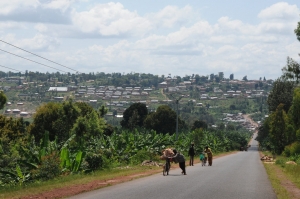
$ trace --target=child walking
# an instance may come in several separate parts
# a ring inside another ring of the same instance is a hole
[[[202,162],[202,166],[206,166],[206,160],[204,152],[203,151],[200,155],[200,161]]]

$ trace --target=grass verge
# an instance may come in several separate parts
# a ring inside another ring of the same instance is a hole
[[[11,187],[4,187],[6,189],[0,188],[0,199],[13,198],[21,198],[25,196],[34,195],[40,194],[44,192],[47,192],[65,187],[69,187],[78,185],[87,184],[94,181],[104,181],[112,179],[119,177],[124,177],[141,173],[143,173],[150,170],[154,170],[158,172],[162,169],[159,167],[149,167],[136,166],[132,167],[128,167],[111,169],[106,170],[98,171],[88,174],[75,174],[67,176],[60,177],[55,179],[44,182],[37,182],[23,186],[15,187],[17,186]]]
[[[300,166],[298,165],[289,164],[285,163],[288,162],[289,158],[282,156],[278,156],[277,155],[275,164],[266,163],[264,163],[264,166],[266,170],[274,190],[277,195],[278,199],[296,199],[300,198]],[[264,152],[265,155],[269,155],[270,156],[272,154]]]
[[[288,191],[281,185],[281,181],[278,175],[277,174],[276,169],[277,165],[271,164],[264,164],[264,166],[268,175],[269,179],[276,194],[278,199],[291,199],[291,198]]]

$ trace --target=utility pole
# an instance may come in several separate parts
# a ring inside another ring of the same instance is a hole
[[[180,96],[179,98],[175,98],[172,94],[170,95],[173,99],[174,98],[176,105],[176,116],[177,114],[176,119],[176,140],[178,140],[178,120],[179,110],[178,112],[179,103],[180,99],[184,96]]]

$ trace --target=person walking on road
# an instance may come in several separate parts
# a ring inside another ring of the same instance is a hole
[[[205,148],[205,153],[207,153],[208,159],[208,166],[212,166],[212,162],[213,154],[211,150],[207,145]]]
[[[195,166],[193,165],[194,161],[195,151],[194,147],[194,143],[191,143],[191,148],[190,146],[188,154],[190,158],[190,160],[189,165],[191,166]]]
[[[179,164],[179,166],[182,170],[182,174],[186,175],[185,162],[185,160],[184,155],[176,151],[178,150],[174,149],[173,148],[174,156],[171,158],[174,158]]]
[[[202,166],[206,166],[206,159],[204,151],[200,154],[200,161],[202,162]]]

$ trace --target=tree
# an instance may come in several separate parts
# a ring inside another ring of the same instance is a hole
[[[201,120],[196,120],[193,125],[192,128],[192,130],[199,129],[207,129],[208,126],[206,122]]]
[[[120,122],[122,127],[125,128],[143,127],[144,121],[145,119],[148,114],[148,110],[145,104],[141,103],[134,103],[128,108],[124,111],[123,116],[123,120]]]
[[[283,151],[285,146],[288,144],[288,140],[286,134],[287,128],[286,124],[288,123],[288,118],[286,113],[284,109],[284,104],[279,104],[275,112],[273,112],[270,116],[270,137],[274,147],[274,153],[275,151],[278,155],[279,154]]]
[[[93,111],[84,116],[79,116],[76,120],[71,130],[71,134],[75,134],[76,136],[75,138],[79,146],[83,146],[84,143],[89,140],[93,137],[98,137],[102,135],[106,127],[106,125],[104,119],[98,116],[97,112],[94,109]]]
[[[149,114],[145,120],[144,124],[147,129],[152,129],[158,132],[158,133],[167,134],[165,133],[173,134],[176,130],[176,112],[172,110],[169,106],[165,105],[162,105],[157,108],[156,112],[153,112]],[[180,125],[180,120],[179,123]]]
[[[3,91],[0,91],[0,109],[4,109],[3,108],[7,101],[7,98]]]
[[[212,74],[210,74],[210,81],[214,81],[215,76],[212,72]]]
[[[233,80],[234,78],[234,74],[230,74],[230,80]]]
[[[300,23],[299,21],[297,27],[294,31],[299,42],[300,40]]]
[[[271,90],[267,100],[268,105],[269,109],[269,112],[274,112],[278,106],[278,105],[282,103],[285,106],[283,107],[286,113],[289,109],[292,103],[293,96],[294,84],[293,82],[287,81],[281,78],[280,78],[276,80],[275,79],[272,90]]]
[[[296,61],[291,58],[288,57],[287,60],[287,64],[286,66],[282,68],[283,74],[282,76],[287,79],[295,80],[297,85],[299,83],[300,73],[300,64],[296,62]]]
[[[242,80],[247,81],[248,81],[247,76],[244,76],[242,79]]]
[[[228,125],[227,123],[226,130],[233,131],[235,130],[235,126],[231,123],[229,123]]]
[[[36,142],[39,142],[43,138],[45,131],[49,131],[49,138],[52,142],[56,137],[58,142],[66,141],[69,137],[70,131],[73,127],[73,126],[77,119],[80,115],[80,109],[73,103],[71,99],[70,100],[62,103],[56,103],[50,102],[39,107],[37,110],[32,122],[29,127],[29,133],[35,137]]]
[[[99,111],[98,109],[99,115],[100,117],[104,117],[104,116],[108,111],[107,107],[106,107],[102,105],[99,109]]]
[[[85,115],[89,114],[94,111],[93,107],[88,104],[84,102],[75,102],[74,105],[78,107],[80,110],[80,114],[81,116],[85,116]]]
[[[293,99],[292,104],[288,113],[289,117],[294,125],[295,127],[295,129],[300,129],[300,88],[296,88],[294,91]]]

